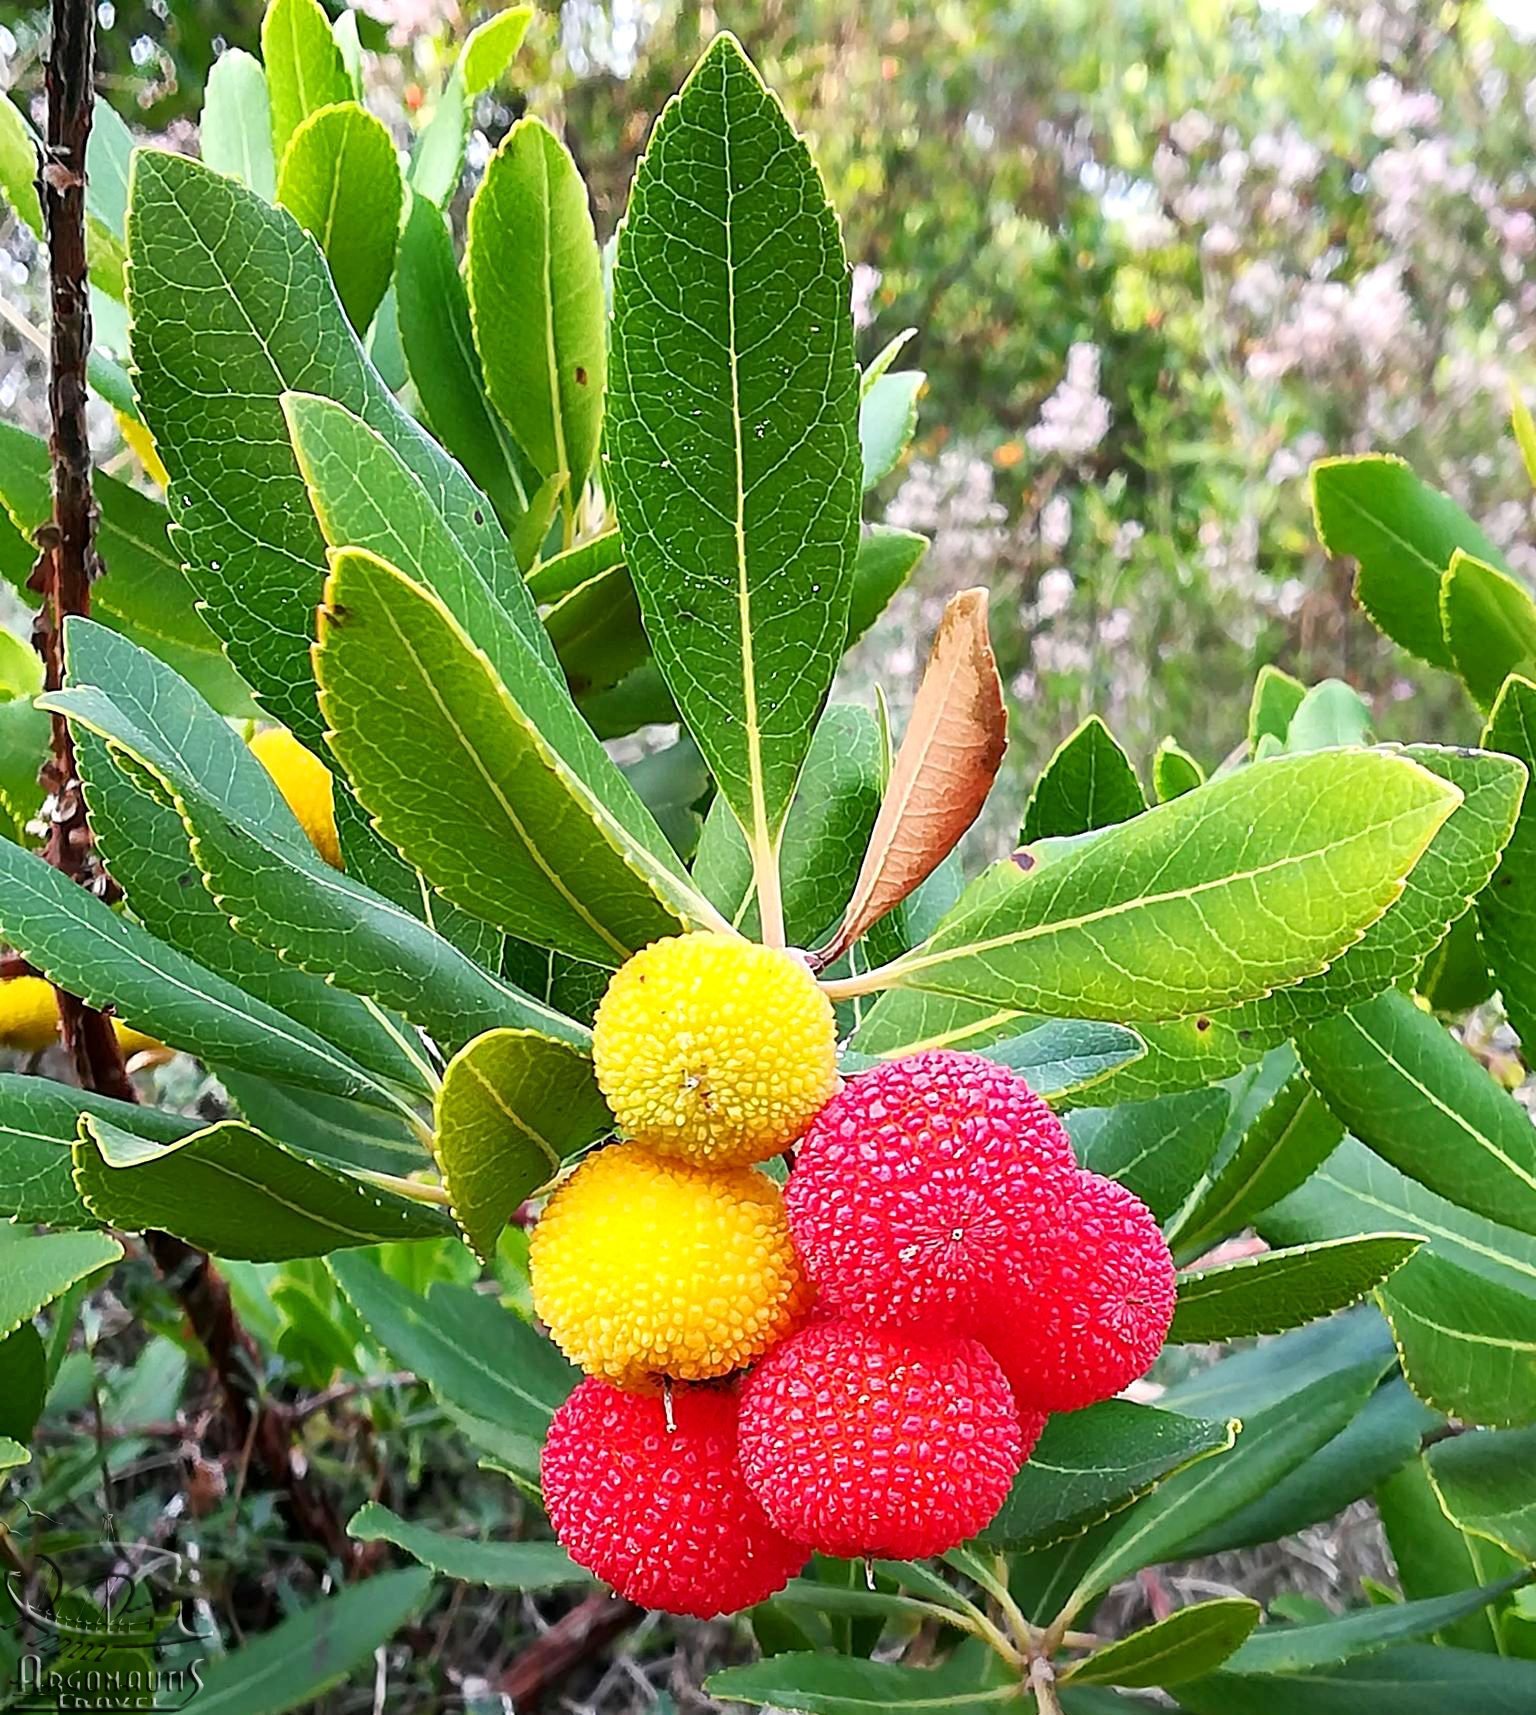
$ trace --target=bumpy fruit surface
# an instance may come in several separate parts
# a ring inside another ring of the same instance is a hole
[[[630,959],[614,977],[595,1015],[593,1053],[598,1081],[624,1134],[661,1153],[717,1165],[758,1162],[782,1150],[797,1137],[836,1087],[835,1024],[830,1004],[798,957],[721,933],[699,932],[655,942]]]
[[[1069,1411],[1115,1396],[1149,1369],[1161,1349],[1173,1315],[1176,1293],[1175,1268],[1154,1216],[1136,1196],[1120,1184],[1086,1171],[1075,1174],[1056,1237],[1039,1248],[1012,1292],[1000,1291],[992,1313],[978,1330],[1006,1374],[1022,1410]]]
[[[646,1387],[658,1374],[692,1381],[722,1376],[753,1361],[794,1326],[810,1303],[811,1292],[793,1248],[778,1188],[764,1175],[750,1168],[708,1170],[662,1158],[633,1143],[608,1146],[589,1158],[552,1196],[532,1234],[530,1260],[535,1307],[563,1352],[584,1370],[632,1388]]]
[[[965,1330],[997,1273],[1014,1269],[1055,1221],[1073,1163],[1071,1145],[1060,1122],[1017,1074],[977,1054],[930,1050],[855,1076],[817,1116],[799,1147],[785,1198],[793,1235],[820,1295],[829,1307],[864,1320],[922,1331]]]
[[[747,1483],[781,1532],[833,1556],[919,1558],[952,1549],[982,1529],[997,1512],[1026,1453],[1016,1407],[1000,1368],[977,1341],[958,1338],[927,1342],[834,1319],[812,1324],[780,1346],[758,1366],[744,1385],[740,1429],[741,1460]]]
[[[542,1493],[558,1539],[574,1560],[628,1598],[646,1607],[702,1618],[738,1611],[773,1594],[806,1563],[810,1551],[775,1530],[743,1480],[737,1456],[737,1401],[731,1389],[689,1388],[673,1392],[673,1428],[668,1428],[661,1398],[627,1394],[591,1377],[577,1387],[553,1418],[542,1457]]]
[[[332,776],[323,762],[284,728],[273,727],[256,733],[250,741],[250,750],[264,766],[318,854],[332,867],[342,867],[334,810]]]

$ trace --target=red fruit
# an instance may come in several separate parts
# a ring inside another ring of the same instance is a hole
[[[598,1378],[583,1380],[554,1415],[542,1456],[543,1497],[558,1539],[574,1560],[636,1604],[705,1619],[751,1606],[779,1590],[806,1562],[810,1551],[775,1530],[743,1480],[737,1453],[737,1400],[732,1389],[683,1387],[672,1391],[673,1429],[668,1430],[663,1397],[622,1392]]]
[[[1067,1174],[1074,1166],[1070,1143],[1060,1122],[1017,1074],[976,1054],[930,1050],[853,1077],[813,1121],[799,1147],[784,1199],[791,1232],[814,1283],[828,1307],[863,1320],[933,1333],[967,1330],[987,1285],[1000,1272],[1016,1273],[1043,1229],[1054,1225]]]
[[[1176,1291],[1174,1264],[1154,1217],[1141,1200],[1119,1183],[1085,1171],[1074,1174],[1057,1233],[1033,1254],[1012,1291],[999,1290],[989,1317],[976,1329],[1006,1374],[1022,1411],[1071,1411],[1116,1395],[1150,1368],[1162,1347],[1173,1315]]]
[[[813,1324],[784,1342],[763,1360],[744,1385],[739,1432],[742,1467],[748,1484],[777,1528],[827,1554],[843,1557],[921,1558],[951,1549],[983,1529],[1000,1507],[1026,1452],[1013,1400],[1000,1368],[977,1340],[949,1338],[928,1343],[839,1319]]]

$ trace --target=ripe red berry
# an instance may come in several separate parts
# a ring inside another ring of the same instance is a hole
[[[737,1398],[731,1388],[681,1386],[672,1393],[673,1428],[668,1428],[663,1397],[622,1392],[600,1379],[581,1382],[554,1416],[542,1456],[543,1497],[558,1539],[576,1562],[641,1606],[701,1618],[735,1612],[769,1597],[804,1566],[810,1551],[776,1531],[743,1480],[737,1452]]]
[[[932,1333],[967,1329],[989,1280],[1026,1258],[1040,1229],[1052,1226],[1067,1175],[1074,1165],[1070,1143],[1061,1124],[1018,1074],[975,1054],[931,1050],[858,1074],[820,1111],[800,1144],[784,1200],[793,1237],[820,1296],[830,1308],[864,1320]]]
[[[1154,1217],[1141,1200],[1119,1183],[1085,1171],[1074,1175],[1056,1233],[1038,1248],[1010,1289],[999,1290],[990,1314],[977,1330],[1004,1370],[1022,1411],[1067,1412],[1114,1396],[1149,1369],[1161,1349],[1173,1315],[1176,1287],[1174,1264]]]
[[[1002,1372],[978,1341],[949,1338],[925,1344],[900,1334],[835,1319],[814,1324],[780,1344],[754,1371],[743,1388],[740,1428],[741,1462],[748,1484],[777,1528],[829,1555],[919,1558],[952,1549],[985,1527],[1000,1507],[1025,1454],[1019,1418]]]

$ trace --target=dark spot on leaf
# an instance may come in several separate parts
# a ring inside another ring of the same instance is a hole
[[[478,507],[474,509],[473,516],[474,520],[477,525],[483,525],[485,521],[483,511]]]
[[[184,872],[178,876],[177,880],[179,886],[185,888],[193,884],[195,878],[192,872]]]
[[[1245,1042],[1252,1038],[1253,1032],[1251,1028],[1245,1028],[1238,1031],[1239,1040]]]
[[[1034,868],[1037,860],[1034,854],[1027,848],[1020,848],[1011,854],[1012,862],[1022,871],[1027,873]]]
[[[1209,1017],[1202,1016],[1196,1019],[1195,1026],[1198,1032],[1204,1032],[1210,1029],[1212,1021]]]
[[[578,365],[575,369],[575,379],[578,385],[586,385],[588,380],[588,374],[586,368]]]
[[[333,603],[328,610],[330,622],[334,625],[344,624],[350,616],[350,610],[345,605]]]

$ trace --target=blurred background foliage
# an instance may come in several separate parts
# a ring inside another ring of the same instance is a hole
[[[1468,714],[1350,613],[1347,569],[1327,561],[1313,538],[1303,473],[1316,456],[1372,448],[1400,453],[1469,509],[1520,570],[1532,568],[1530,493],[1506,426],[1510,387],[1532,384],[1536,191],[1530,172],[1536,65],[1528,0],[1332,0],[941,0],[935,5],[825,0],[569,0],[535,26],[511,84],[481,101],[458,212],[497,138],[526,109],[565,130],[608,234],[657,109],[717,26],[738,32],[811,140],[843,218],[865,360],[905,327],[918,330],[903,360],[928,373],[916,451],[876,497],[891,520],[935,537],[927,562],[863,647],[862,664],[901,703],[944,597],[973,582],[992,587],[996,643],[1015,698],[1014,765],[1024,780],[1084,714],[1097,709],[1142,759],[1170,731],[1209,766],[1242,737],[1240,710],[1257,663],[1349,678],[1371,698],[1381,734],[1467,728]],[[105,88],[124,115],[191,151],[204,69],[224,43],[254,46],[260,10],[253,0],[101,0]],[[402,144],[427,116],[457,41],[482,12],[441,0],[374,0],[362,23],[374,108],[392,116]],[[24,99],[37,85],[42,8],[2,8],[0,79]],[[1,234],[0,291],[29,315],[37,301],[36,255],[14,225]],[[10,364],[0,383],[7,414],[36,415],[36,354],[7,326]]]

